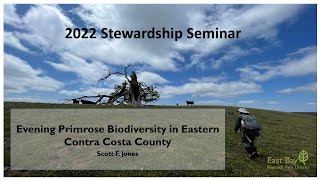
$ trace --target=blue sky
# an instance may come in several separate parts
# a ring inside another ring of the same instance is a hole
[[[64,102],[58,99],[78,97],[85,95],[110,94],[115,84],[119,84],[124,81],[123,76],[113,76],[102,84],[98,84],[97,80],[105,75],[108,69],[113,72],[120,71],[128,64],[132,64],[131,70],[136,71],[140,81],[157,86],[161,96],[160,100],[154,104],[174,105],[178,103],[184,105],[186,100],[193,100],[196,104],[207,105],[218,105],[239,106],[288,111],[316,111],[316,32],[316,5],[4,5],[4,63],[5,73],[4,92],[6,101],[57,102]],[[151,40],[147,39],[136,40],[118,39],[65,39],[67,27],[78,27],[111,28],[117,30],[139,30],[165,27],[185,31],[190,27],[199,30],[213,30],[217,27],[223,29],[241,30],[240,38],[235,40],[221,39],[189,39],[183,38],[176,42],[170,39]]]

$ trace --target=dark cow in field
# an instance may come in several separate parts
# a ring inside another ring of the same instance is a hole
[[[195,106],[194,105],[194,101],[186,101],[187,105]]]
[[[86,100],[80,100],[82,104],[97,104],[95,102]]]
[[[72,99],[74,105],[75,104],[79,104],[80,101],[77,99]]]

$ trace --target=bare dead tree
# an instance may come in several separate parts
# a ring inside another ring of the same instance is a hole
[[[110,105],[117,104],[127,104],[141,106],[143,101],[145,104],[159,100],[160,96],[160,94],[156,91],[156,87],[154,86],[149,86],[142,82],[139,82],[138,79],[137,75],[133,70],[131,73],[129,78],[128,75],[128,69],[132,65],[128,65],[124,68],[124,72],[114,72],[108,71],[108,74],[104,77],[98,80],[98,83],[100,83],[108,78],[113,75],[123,75],[126,79],[127,80],[122,83],[122,85],[115,85],[115,91],[109,95],[101,95],[101,94],[94,96],[85,96],[77,98],[71,99],[68,101],[75,100],[84,104],[101,104],[104,97],[105,98],[109,98],[107,102],[105,103]],[[86,98],[99,98],[96,102],[84,100],[82,100]]]
[[[138,100],[139,89],[137,93],[137,78],[135,73],[133,70],[131,77],[131,81],[128,77],[127,69],[132,65],[127,65],[124,70],[123,72],[117,72],[119,71],[113,73],[110,71],[108,71],[108,74],[104,77],[98,80],[98,84],[99,83],[104,80],[108,79],[111,75],[115,75],[117,74],[124,75],[128,82],[129,82],[130,88],[127,88],[127,84],[129,84],[125,81],[122,85],[119,92],[112,93],[112,97],[110,97],[107,103],[108,104],[115,104],[113,103],[118,102],[121,104],[125,103],[124,102],[123,100],[120,102],[118,100],[119,98],[124,97],[128,94],[131,98],[132,99],[130,104],[135,105],[141,105],[141,101],[140,104]]]
[[[72,101],[72,104],[80,104],[80,102],[83,104],[97,104],[101,103],[102,99],[105,97],[109,98],[112,96],[106,95],[99,95],[101,94],[94,96],[84,96],[76,98],[69,99],[65,99],[65,103],[64,101],[65,104],[71,101]],[[88,98],[99,98],[98,100],[94,102],[94,101],[83,100]]]
[[[119,75],[124,75],[127,80],[130,81],[127,76],[127,69],[132,65],[127,65],[125,68],[123,73],[121,72],[115,72],[113,73],[109,70],[107,75],[104,77],[98,80],[98,84],[99,83],[104,80],[108,78],[112,75],[121,74]]]

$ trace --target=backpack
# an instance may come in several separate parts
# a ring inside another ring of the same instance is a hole
[[[261,126],[257,121],[256,117],[255,116],[247,115],[242,115],[241,126],[241,128],[245,131],[254,131],[259,132],[261,130]]]

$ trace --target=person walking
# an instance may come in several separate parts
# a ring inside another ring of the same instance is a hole
[[[235,134],[240,128],[241,136],[241,140],[242,144],[249,155],[249,158],[252,159],[257,158],[259,154],[256,147],[254,143],[255,139],[260,135],[261,126],[260,125],[257,121],[255,117],[255,116],[250,115],[250,113],[244,108],[239,108],[238,113],[239,111],[239,115],[238,117],[235,121],[235,126],[234,130]]]

